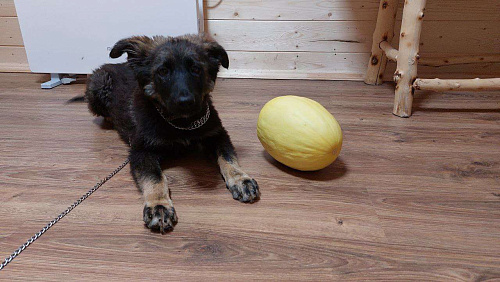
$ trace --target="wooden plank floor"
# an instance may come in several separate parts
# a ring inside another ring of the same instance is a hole
[[[260,183],[263,199],[252,205],[233,201],[214,165],[196,155],[168,165],[166,172],[180,221],[173,232],[163,236],[149,231],[142,224],[142,197],[133,184],[128,166],[85,202],[57,224],[0,273],[0,280],[163,280],[167,281],[259,279],[272,280],[411,280],[474,281],[500,278],[500,93],[435,93],[417,92],[414,116],[407,120],[391,115],[393,97],[391,84],[375,87],[355,82],[241,80],[220,80],[213,95],[215,103],[239,153],[241,166]],[[64,105],[66,100],[84,92],[84,83],[62,86],[52,90],[40,90],[36,75],[1,74],[0,80],[0,259],[8,255],[34,233],[122,162],[127,155],[127,148],[112,129],[101,128],[102,120],[91,116],[84,104]],[[313,173],[295,172],[279,164],[265,153],[256,136],[256,123],[259,110],[270,98],[287,94],[303,95],[317,100],[333,113],[344,130],[344,145],[339,159],[327,169]]]

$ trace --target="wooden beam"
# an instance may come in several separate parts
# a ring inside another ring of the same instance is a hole
[[[394,80],[396,83],[393,113],[398,116],[403,117],[407,117],[411,116],[414,88],[413,83],[417,76],[417,68],[420,38],[426,0],[406,0],[403,10],[403,16],[400,37],[397,65],[396,71],[394,75]]]
[[[475,79],[439,79],[416,79],[413,85],[415,89],[421,90],[444,91],[483,91],[500,90],[500,78],[482,79],[477,78]]]
[[[381,0],[379,8],[376,26],[373,35],[371,53],[365,79],[365,83],[374,85],[375,84],[381,84],[383,81],[383,76],[387,62],[387,58],[384,53],[380,48],[379,43],[383,41],[391,42],[394,35],[394,26],[399,0]]]
[[[391,60],[392,61],[397,61],[398,53],[399,53],[398,50],[393,47],[392,46],[389,42],[385,41],[383,41],[380,43],[380,47],[384,52],[387,58]]]

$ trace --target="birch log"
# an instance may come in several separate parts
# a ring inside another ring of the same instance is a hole
[[[397,49],[393,48],[391,44],[390,43],[386,41],[383,41],[380,43],[380,47],[384,52],[387,58],[392,61],[397,61],[398,51]]]
[[[414,83],[414,88],[420,90],[443,91],[479,91],[500,90],[500,78],[482,79],[477,78],[475,79],[439,79],[416,79]]]
[[[383,76],[387,62],[387,59],[383,51],[379,48],[379,43],[383,41],[391,42],[394,35],[394,26],[399,0],[381,0],[379,8],[376,26],[375,30],[373,34],[371,53],[365,78],[365,83],[373,85],[376,84],[381,84],[383,81]]]
[[[403,13],[396,71],[394,75],[394,81],[396,82],[395,97],[393,113],[398,116],[403,117],[407,117],[411,116],[414,89],[413,84],[417,76],[417,68],[420,36],[421,32],[426,0],[405,0],[405,4],[403,9]]]

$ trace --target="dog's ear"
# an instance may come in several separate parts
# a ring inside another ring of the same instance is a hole
[[[204,43],[203,44],[205,49],[210,57],[218,61],[218,64],[222,65],[224,68],[228,69],[229,65],[229,60],[228,55],[224,48],[216,42],[205,35],[203,39]]]
[[[145,36],[136,36],[124,39],[117,42],[112,49],[109,55],[112,58],[116,58],[120,57],[123,53],[127,53],[129,59],[145,58],[153,48],[153,39],[149,37]]]
[[[119,58],[123,53],[127,53],[128,57],[127,58],[128,64],[133,70],[137,80],[141,86],[143,86],[150,82],[150,69],[149,65],[150,61],[148,57],[155,47],[157,43],[161,41],[162,37],[155,37],[151,38],[146,36],[135,36],[129,38],[123,39],[117,42],[112,49],[110,53],[111,58]]]

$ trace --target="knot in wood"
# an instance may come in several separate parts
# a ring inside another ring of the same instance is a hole
[[[400,73],[402,72],[396,71],[393,77],[394,82],[397,82],[395,83],[399,82],[400,79],[402,74]]]

